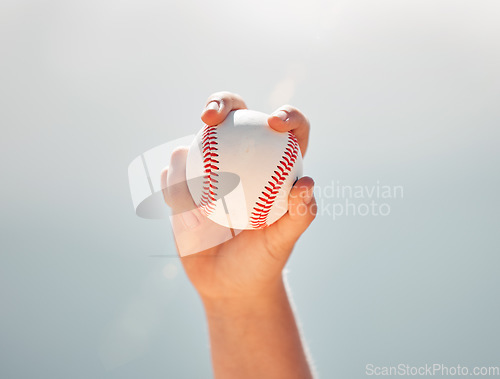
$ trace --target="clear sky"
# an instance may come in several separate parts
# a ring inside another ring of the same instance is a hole
[[[500,5],[499,1],[370,1],[166,1],[152,0],[70,1],[0,0],[0,125],[1,129],[0,312],[0,378],[211,378],[208,341],[202,307],[176,259],[156,257],[176,252],[167,221],[144,220],[135,216],[128,187],[127,166],[136,156],[157,145],[197,132],[202,125],[199,117],[207,95],[223,89],[241,94],[251,109],[269,113],[284,102],[295,105],[309,117],[312,125],[310,148],[305,160],[305,173],[316,180],[320,203],[319,216],[297,245],[287,269],[295,306],[307,344],[321,378],[364,378],[366,365],[423,364],[500,365],[499,193],[500,95]],[[388,215],[332,215],[333,204],[345,205],[346,199],[330,196],[333,186],[399,186],[403,196],[348,198],[358,208],[372,200],[390,207]]]

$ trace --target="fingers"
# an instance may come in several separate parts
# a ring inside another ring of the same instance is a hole
[[[305,155],[307,148],[309,139],[310,125],[309,121],[303,113],[296,108],[289,105],[284,105],[271,114],[268,121],[270,127],[279,132],[284,132],[291,131],[294,133],[298,140],[302,155]]]
[[[204,123],[211,126],[217,125],[223,121],[232,110],[243,109],[247,108],[245,103],[241,96],[225,91],[224,91],[211,94],[207,100],[206,105],[202,113],[201,118]]]
[[[273,255],[278,256],[286,260],[290,254],[295,243],[316,217],[317,207],[313,192],[314,188],[314,182],[312,178],[308,177],[302,177],[295,185],[292,189],[289,195],[289,210],[284,216],[275,223],[267,228],[268,239],[270,247],[273,251]]]
[[[302,155],[304,156],[306,152],[309,140],[310,124],[306,116],[298,109],[289,105],[284,105],[278,109],[269,117],[268,122],[271,128],[277,131],[282,132],[293,131],[298,140]],[[223,121],[232,110],[243,109],[247,109],[245,102],[241,96],[225,91],[212,94],[207,100],[206,105],[202,113],[201,118],[204,123],[208,125],[217,125]]]
[[[162,172],[161,181],[162,190],[165,201],[172,209],[174,214],[183,212],[195,209],[196,207],[189,191],[186,180],[186,163],[188,151],[188,148],[184,147],[179,147],[172,153],[169,167]]]
[[[186,164],[188,148],[181,147],[172,152],[169,168],[164,170],[161,175],[161,184],[165,202],[172,208],[171,223],[174,236],[178,252],[181,257],[200,252],[218,245],[234,237],[230,230],[212,222],[199,211],[193,200],[186,182]]]

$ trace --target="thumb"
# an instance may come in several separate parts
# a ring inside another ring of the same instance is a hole
[[[295,243],[316,217],[317,207],[313,192],[314,188],[314,182],[312,178],[308,177],[303,177],[296,182],[289,195],[289,210],[282,218],[267,228],[268,236],[277,243],[273,246],[289,255]]]

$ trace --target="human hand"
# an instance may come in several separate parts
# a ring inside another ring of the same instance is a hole
[[[214,223],[199,212],[192,199],[186,183],[186,168],[187,148],[179,148],[172,154],[169,168],[163,171],[161,180],[165,201],[173,210],[172,222],[175,236],[182,263],[189,278],[205,303],[222,299],[238,299],[263,297],[282,285],[282,270],[288,259],[297,240],[315,218],[316,204],[313,194],[314,181],[308,177],[300,178],[291,191],[289,198],[289,211],[275,223],[261,230],[236,231],[236,235],[232,235],[230,230]],[[306,117],[297,109],[288,105],[284,105],[274,112],[268,119],[269,126],[279,132],[293,131],[298,140],[302,155],[307,151],[310,125]],[[241,96],[227,92],[218,92],[209,97],[200,119],[208,125],[218,125],[224,120],[230,111],[247,108]]]

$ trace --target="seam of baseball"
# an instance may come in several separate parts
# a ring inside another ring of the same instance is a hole
[[[216,185],[218,182],[217,177],[218,179],[219,162],[217,158],[219,157],[216,127],[206,125],[202,134],[202,150],[204,170],[204,178],[202,194],[201,195],[199,207],[203,214],[207,216],[214,212],[217,192],[218,188]]]
[[[268,181],[268,185],[264,186],[264,190],[258,198],[259,199],[253,209],[250,219],[251,226],[255,229],[261,229],[267,226],[267,220],[271,209],[282,186],[295,165],[299,152],[299,145],[296,137],[292,132],[288,132],[288,139],[287,146],[281,158],[274,171],[274,175],[271,175],[271,180]]]

